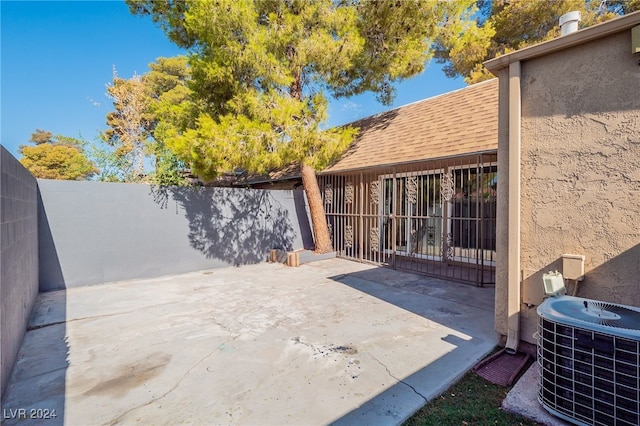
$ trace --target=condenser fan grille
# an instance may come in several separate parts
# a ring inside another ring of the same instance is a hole
[[[565,317],[569,319],[616,328],[634,330],[640,330],[640,312],[623,306],[599,301],[575,299],[566,297],[557,299],[557,301],[551,301],[554,313]]]
[[[603,332],[561,323],[547,319],[541,316],[539,324],[538,360],[540,371],[540,380],[539,401],[552,413],[578,424],[628,426],[640,424],[640,343],[636,340],[621,337]],[[623,320],[628,313],[621,306],[603,303],[593,307],[611,312],[621,317],[611,322]]]
[[[637,330],[640,329],[640,312],[628,308],[620,305],[597,301],[585,301],[584,304],[583,314],[589,316],[594,319],[596,323],[607,326],[621,328]]]

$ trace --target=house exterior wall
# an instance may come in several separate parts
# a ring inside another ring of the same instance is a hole
[[[523,304],[521,314],[521,339],[533,343],[537,320],[535,308],[542,300],[542,274],[550,270],[562,270],[561,255],[567,253],[585,255],[585,278],[578,288],[578,296],[611,302],[640,306],[640,119],[640,78],[639,55],[631,55],[631,31],[626,31],[523,62],[521,80],[522,111],[521,148],[521,256]],[[497,328],[501,333],[505,320],[499,312],[506,284],[499,261],[497,270],[496,307]],[[505,225],[501,222],[497,241],[503,241],[501,230]],[[505,161],[500,161],[501,175],[505,175]]]

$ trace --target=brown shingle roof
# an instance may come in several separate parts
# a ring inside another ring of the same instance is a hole
[[[351,123],[350,126],[360,128],[360,132],[350,147],[341,158],[321,172],[330,173],[383,165],[439,158],[496,150],[498,137],[498,79],[493,79],[461,89],[404,106]]]
[[[252,174],[242,178],[238,182],[239,185],[263,183],[297,179],[301,178],[300,164],[296,162],[297,163],[292,163],[279,169],[275,169],[264,175],[260,175]]]

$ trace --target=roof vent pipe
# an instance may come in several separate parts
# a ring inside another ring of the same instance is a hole
[[[573,11],[567,13],[563,15],[559,18],[559,24],[561,28],[561,37],[571,33],[578,31],[578,26],[581,19],[581,11]]]

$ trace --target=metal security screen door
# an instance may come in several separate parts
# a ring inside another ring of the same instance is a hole
[[[443,221],[440,188],[442,173],[434,174],[390,176],[383,176],[384,196],[384,201],[381,207],[381,217],[386,253],[404,256],[416,256],[422,259],[441,260],[442,230]]]
[[[470,158],[428,162],[334,175],[320,175],[319,180],[333,243],[338,256],[473,283],[480,286],[494,283],[495,257],[495,230],[497,167],[494,154]]]

